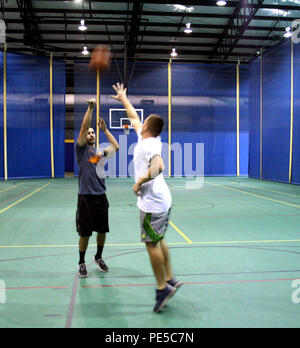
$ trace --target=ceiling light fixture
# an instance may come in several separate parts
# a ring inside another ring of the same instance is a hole
[[[228,3],[224,0],[219,0],[218,2],[217,0],[217,5],[220,6],[224,6]]]
[[[170,55],[174,58],[175,56],[176,58],[178,54],[177,53],[175,48],[172,48],[172,51]]]
[[[89,55],[89,51],[87,50],[87,46],[84,46],[84,48],[82,52],[83,55]]]
[[[193,32],[193,31],[191,27],[191,23],[186,23],[186,28],[184,30],[185,33],[189,34]]]
[[[81,25],[77,28],[82,31],[86,31],[87,30],[87,26],[85,25],[85,21],[83,18],[80,22]]]

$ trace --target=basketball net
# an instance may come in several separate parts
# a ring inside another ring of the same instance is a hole
[[[124,132],[124,134],[127,135],[131,132],[130,131],[129,125],[125,125],[123,126]]]

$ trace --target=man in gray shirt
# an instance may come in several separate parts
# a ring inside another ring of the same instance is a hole
[[[94,129],[90,127],[92,119],[93,111],[96,105],[96,100],[92,99],[88,101],[89,105],[84,117],[79,135],[75,147],[77,163],[79,167],[79,177],[78,181],[79,185],[78,200],[76,218],[77,230],[80,236],[79,243],[79,276],[83,278],[88,276],[85,261],[85,255],[88,247],[89,239],[93,232],[97,232],[97,251],[94,260],[102,272],[107,272],[108,268],[102,258],[102,253],[106,238],[106,233],[109,232],[108,212],[109,204],[106,195],[106,188],[104,178],[98,176],[96,170],[98,163],[108,157],[111,157],[119,148],[118,142],[108,130],[103,119],[99,119],[99,127],[105,134],[111,145],[101,152],[95,148],[95,134]]]

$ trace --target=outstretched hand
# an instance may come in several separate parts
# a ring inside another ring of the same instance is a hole
[[[110,97],[116,100],[121,101],[127,98],[127,88],[124,88],[123,83],[121,84],[118,82],[117,84],[112,86],[116,93],[116,95],[111,95]]]
[[[87,101],[88,104],[91,109],[94,109],[96,105],[97,104],[96,99],[91,99]]]
[[[99,127],[104,133],[107,129],[107,127],[105,122],[101,117],[98,122]]]

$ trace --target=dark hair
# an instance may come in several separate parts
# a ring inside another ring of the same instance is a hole
[[[164,121],[160,116],[155,114],[151,114],[148,118],[148,123],[149,131],[152,135],[156,137],[160,135],[164,128]]]

